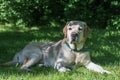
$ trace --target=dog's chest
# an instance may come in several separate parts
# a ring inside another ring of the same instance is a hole
[[[67,62],[67,63],[71,64],[75,64],[75,60],[76,58],[75,54],[71,51],[70,52],[66,52],[64,53],[64,57]]]

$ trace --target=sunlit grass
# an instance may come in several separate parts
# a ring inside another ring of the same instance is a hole
[[[30,72],[25,72],[20,70],[19,67],[14,66],[10,67],[0,67],[0,80],[119,80],[120,78],[120,38],[119,40],[120,35],[120,31],[118,30],[103,30],[93,29],[90,36],[88,38],[85,46],[86,46],[91,49],[91,53],[92,61],[102,66],[106,69],[112,72],[113,73],[109,75],[107,74],[102,74],[92,71],[90,71],[83,67],[73,69],[71,72],[61,73],[60,73],[52,68],[43,67],[39,68],[36,66],[32,67],[33,72],[29,73]],[[60,31],[54,30],[43,30],[34,28],[34,30],[21,28],[22,29],[16,30],[12,30],[12,28],[4,27],[5,26],[0,26],[0,63],[2,63],[11,60],[15,53],[22,49],[24,46],[30,42],[44,42],[57,41],[63,38],[62,27]]]

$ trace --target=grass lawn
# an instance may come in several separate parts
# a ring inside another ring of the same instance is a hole
[[[102,66],[107,70],[112,72],[112,74],[102,74],[92,71],[90,71],[83,67],[73,69],[71,72],[60,73],[56,70],[52,69],[54,68],[42,67],[40,68],[36,66],[34,66],[30,69],[34,70],[34,72],[25,72],[19,69],[19,66],[4,67],[0,67],[0,80],[120,80],[120,31],[118,30],[105,30],[93,29],[90,36],[88,38],[85,46],[86,46],[91,49],[91,55],[92,61]],[[63,38],[62,29],[58,29],[57,31],[53,29],[49,30],[51,29],[40,30],[42,29],[39,30],[35,28],[31,29],[26,29],[28,28],[23,29],[21,28],[13,30],[13,28],[9,27],[9,28],[5,26],[1,25],[0,28],[0,63],[2,63],[11,60],[15,53],[22,49],[24,46],[30,42],[38,42],[38,41],[42,42],[57,41]]]

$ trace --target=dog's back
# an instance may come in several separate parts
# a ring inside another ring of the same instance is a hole
[[[34,47],[39,49],[43,49],[41,50],[44,51],[50,46],[54,43],[52,42],[48,43],[38,42],[40,43],[35,42],[37,43],[31,43],[25,46],[25,48],[19,52],[15,54],[15,55],[12,60],[2,64],[0,64],[2,66],[9,66],[17,64],[17,63],[22,64],[26,61],[27,58],[32,57],[32,56],[34,53],[33,54],[27,53],[27,55],[25,51],[29,49],[30,51],[30,47],[32,49]]]

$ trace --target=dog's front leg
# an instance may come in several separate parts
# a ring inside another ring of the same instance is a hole
[[[106,70],[105,70],[100,66],[92,62],[90,58],[89,52],[81,52],[80,54],[76,54],[77,58],[76,56],[76,64],[79,65],[80,65],[80,64],[85,66],[87,69],[95,71],[101,73],[106,73],[110,74],[110,72]]]
[[[87,64],[86,67],[87,69],[95,71],[101,73],[106,73],[108,74],[112,73],[108,71],[103,69],[102,67],[92,62],[91,62]]]
[[[57,62],[55,64],[54,68],[58,70],[60,72],[72,71],[68,68],[66,68],[65,64],[64,66],[65,63],[63,59],[61,59],[57,60]]]

